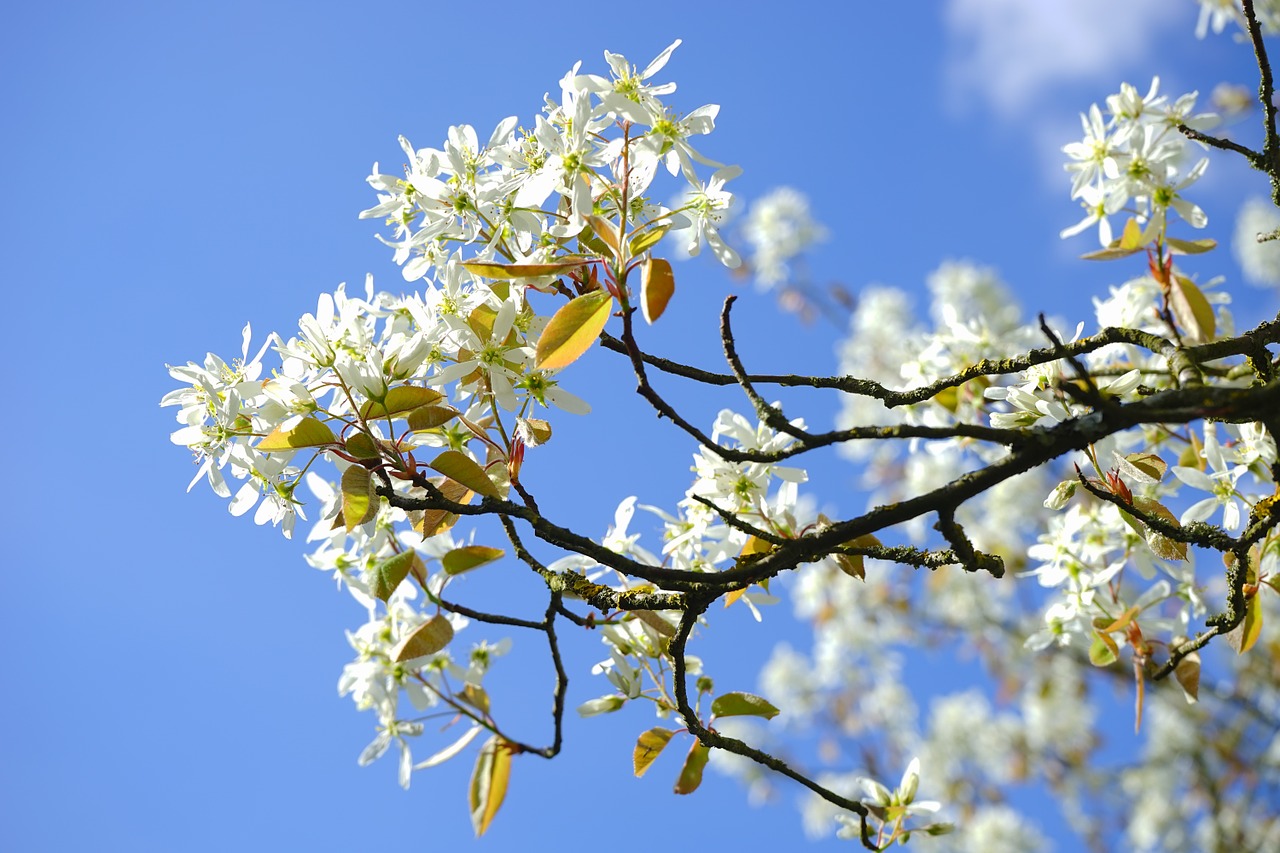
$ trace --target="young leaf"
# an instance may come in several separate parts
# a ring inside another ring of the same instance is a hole
[[[459,517],[455,514],[446,510],[426,510],[415,516],[411,515],[411,526],[425,539],[446,531],[456,523]],[[467,487],[451,479],[442,477],[432,479],[432,482],[445,498],[456,503],[465,504],[469,503],[474,493]]]
[[[433,654],[445,648],[455,635],[451,622],[443,614],[437,614],[425,621],[406,636],[392,651],[393,662],[401,662]]]
[[[337,438],[328,426],[315,418],[304,417],[290,429],[284,430],[278,427],[259,442],[256,449],[263,452],[288,451],[308,447],[317,447],[337,443]]]
[[[390,388],[382,402],[370,400],[365,402],[360,408],[360,416],[364,419],[396,418],[422,406],[434,403],[442,399],[443,395],[436,390],[418,386],[403,385]]]
[[[656,727],[643,733],[639,737],[634,750],[633,759],[634,773],[637,778],[644,775],[650,765],[667,745],[674,733],[673,731],[665,728]]]
[[[428,430],[441,426],[460,414],[456,409],[446,406],[427,405],[416,409],[408,413],[407,422],[411,430]]]
[[[639,255],[660,241],[669,229],[669,222],[661,225],[651,225],[633,234],[629,240],[630,255],[634,257]]]
[[[695,742],[686,758],[674,787],[674,793],[682,795],[689,794],[696,790],[700,785],[703,776],[703,772],[709,758],[709,747],[705,746],[700,742]]]
[[[731,692],[720,695],[712,702],[711,711],[716,717],[743,716],[757,716],[771,719],[781,713],[778,709],[762,697],[742,692]]]
[[[1187,560],[1187,544],[1171,539],[1145,525],[1139,524],[1140,530],[1153,553],[1160,559],[1171,560]],[[1166,507],[1157,501],[1149,498],[1134,498],[1134,506],[1150,515],[1158,517],[1176,528],[1180,527],[1178,518]]]
[[[1160,482],[1166,473],[1168,465],[1159,455],[1150,453],[1132,453],[1125,456],[1115,454],[1114,458],[1122,473],[1135,481],[1147,484],[1152,484]]]
[[[1136,219],[1130,218],[1126,223],[1122,231],[1122,234],[1119,240],[1119,248],[1126,250],[1136,250],[1141,248],[1142,244],[1142,229],[1139,225]]]
[[[536,347],[538,369],[549,370],[563,368],[578,359],[596,341],[607,322],[613,307],[613,296],[606,290],[595,290],[573,299],[557,311],[542,332]]]
[[[1170,306],[1178,322],[1186,331],[1188,336],[1200,342],[1209,342],[1215,337],[1215,320],[1212,307],[1194,282],[1184,276],[1179,275],[1174,277],[1170,290]]]
[[[484,835],[503,802],[509,781],[511,758],[511,748],[499,735],[494,735],[481,747],[469,786],[469,805],[474,830],[477,837]]]
[[[641,299],[642,312],[646,322],[651,325],[663,314],[674,291],[674,279],[671,264],[668,260],[649,257],[644,263],[642,270]]]
[[[1091,663],[1098,667],[1106,667],[1118,660],[1118,646],[1108,634],[1095,632],[1088,654]]]
[[[1238,626],[1226,635],[1228,644],[1240,655],[1250,650],[1257,641],[1261,632],[1263,616],[1259,591],[1246,598],[1246,609],[1244,618]]]
[[[1175,669],[1175,677],[1182,688],[1188,704],[1197,702],[1201,667],[1199,654],[1194,652],[1180,660]]]
[[[345,449],[347,453],[359,459],[378,459],[380,455],[378,448],[370,437],[362,432],[355,432],[345,440]]]
[[[375,485],[368,469],[360,465],[351,465],[344,472],[341,479],[342,509],[345,529],[348,533],[355,528],[368,522],[376,516],[378,507],[378,500],[375,490]]]
[[[408,575],[415,559],[419,559],[414,551],[406,550],[379,563],[374,567],[371,588],[374,595],[380,600],[387,601],[401,583]]]
[[[610,250],[614,258],[618,257],[620,247],[617,230],[612,223],[602,217],[595,215],[590,215],[585,218],[595,236]]]
[[[448,575],[457,575],[497,560],[505,554],[504,550],[480,545],[471,545],[454,549],[445,554],[441,559],[442,566]]]
[[[499,490],[481,467],[467,456],[458,451],[448,450],[436,457],[428,466],[454,481],[481,495],[494,498],[500,498]]]
[[[1196,240],[1183,240],[1166,236],[1165,241],[1174,254],[1201,254],[1212,250],[1217,246],[1217,242],[1211,238],[1207,238]]]
[[[587,259],[568,259],[560,261],[539,263],[528,263],[506,264],[488,261],[463,261],[462,266],[469,272],[486,278],[497,279],[515,279],[534,278],[551,275],[559,275],[584,266]]]

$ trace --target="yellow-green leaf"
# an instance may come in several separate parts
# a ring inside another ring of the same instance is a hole
[[[486,691],[482,687],[470,683],[466,683],[463,688],[460,698],[486,715],[490,713],[490,701]]]
[[[1119,248],[1126,250],[1134,250],[1142,247],[1142,230],[1136,219],[1130,218],[1126,223],[1122,231],[1122,234],[1119,240]]]
[[[501,737],[494,735],[481,747],[469,787],[469,802],[471,818],[476,836],[483,836],[501,806],[508,787],[511,759],[511,748]]]
[[[1100,667],[1106,667],[1118,660],[1118,647],[1114,640],[1108,635],[1095,631],[1094,637],[1090,646],[1088,654],[1091,664]]]
[[[375,485],[368,469],[359,464],[349,466],[343,473],[340,486],[342,497],[342,512],[347,533],[373,519],[377,514],[378,500],[375,490]]]
[[[644,262],[642,269],[641,300],[642,313],[647,323],[652,324],[663,314],[674,292],[674,279],[670,261],[651,257]]]
[[[1165,241],[1174,254],[1201,254],[1216,248],[1217,244],[1216,240],[1209,238],[1194,240],[1188,240],[1166,237]]]
[[[1150,453],[1133,453],[1123,457],[1115,456],[1117,464],[1121,471],[1135,481],[1148,484],[1158,483],[1162,480],[1167,470],[1168,465],[1159,455]]]
[[[380,458],[379,450],[372,439],[366,434],[362,432],[355,432],[345,440],[345,449],[348,454],[360,459],[369,459]]]
[[[1246,607],[1244,619],[1237,627],[1227,634],[1228,644],[1239,654],[1243,654],[1251,649],[1260,637],[1263,619],[1260,591],[1246,597]]]
[[[528,431],[529,437],[533,439],[529,446],[536,446],[547,443],[552,435],[552,429],[550,423],[544,419],[532,418],[525,418],[524,423]]]
[[[1144,524],[1140,524],[1139,528],[1152,552],[1161,559],[1170,560],[1187,560],[1187,544],[1167,537]],[[1150,515],[1157,516],[1174,527],[1180,529],[1179,519],[1171,511],[1156,500],[1138,497],[1134,499],[1134,506]]]
[[[470,545],[454,549],[445,554],[441,559],[442,566],[448,575],[457,575],[500,559],[506,553],[501,549],[478,545]]]
[[[647,226],[633,234],[629,240],[629,250],[632,257],[638,256],[661,240],[669,230],[669,222],[664,224]]]
[[[558,310],[544,329],[537,343],[537,367],[546,370],[563,368],[579,358],[596,341],[607,322],[613,307],[613,296],[605,290],[596,290],[575,298]]]
[[[431,617],[408,634],[392,651],[392,661],[401,662],[433,654],[445,648],[453,638],[454,632],[452,625],[446,616],[438,614]]]
[[[1193,652],[1180,660],[1174,671],[1175,677],[1182,688],[1189,704],[1198,701],[1198,690],[1200,678],[1201,665],[1198,653]]]
[[[383,402],[369,400],[361,406],[360,415],[363,419],[395,418],[420,407],[434,403],[442,399],[443,395],[436,390],[418,386],[403,385],[390,388]]]
[[[454,481],[481,495],[494,498],[501,497],[498,489],[482,468],[466,455],[458,451],[451,450],[440,453],[428,466]]]
[[[771,719],[780,713],[778,709],[762,697],[742,692],[731,692],[720,695],[712,702],[711,711],[716,717],[743,716],[756,716]]]
[[[698,788],[702,780],[704,770],[709,758],[709,748],[700,742],[695,742],[686,758],[674,787],[674,793],[683,795],[690,794]]]
[[[471,261],[463,262],[463,267],[473,274],[492,279],[515,279],[534,278],[551,275],[559,275],[584,266],[588,259],[571,258],[560,261],[533,263],[506,264],[488,261]]]
[[[417,556],[415,551],[406,550],[376,564],[373,570],[373,576],[371,580],[371,590],[378,599],[387,601],[401,583],[408,575]]]
[[[328,426],[315,418],[305,417],[287,431],[278,427],[265,437],[257,444],[256,449],[263,452],[289,451],[309,447],[317,447],[337,443],[337,438]]]
[[[426,405],[415,409],[408,414],[407,419],[408,425],[411,430],[424,430],[433,429],[441,426],[460,414],[457,410],[449,406]]]
[[[1210,342],[1215,337],[1215,319],[1212,307],[1195,283],[1184,276],[1176,275],[1171,283],[1169,303],[1176,319],[1190,337],[1200,342]]]
[[[667,745],[674,733],[673,731],[665,728],[657,727],[640,734],[633,753],[634,775],[639,778],[644,775],[650,765]]]

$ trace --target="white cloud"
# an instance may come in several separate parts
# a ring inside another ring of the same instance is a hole
[[[1024,113],[1044,90],[1060,82],[1099,81],[1114,86],[1119,70],[1145,58],[1164,28],[1171,26],[1191,27],[1187,13],[1193,4],[1174,9],[1168,0],[948,0],[945,18],[951,44],[944,67],[953,102],[965,103],[976,95],[1005,117]]]

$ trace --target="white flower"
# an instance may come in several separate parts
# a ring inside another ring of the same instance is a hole
[[[1238,214],[1233,239],[1233,251],[1247,282],[1257,285],[1280,285],[1280,240],[1259,241],[1259,237],[1270,235],[1280,229],[1280,211],[1270,202],[1261,198],[1247,200]]]

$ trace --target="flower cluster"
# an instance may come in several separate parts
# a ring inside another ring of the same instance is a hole
[[[1123,84],[1119,93],[1107,97],[1105,114],[1096,103],[1081,117],[1084,139],[1062,147],[1070,159],[1065,168],[1072,174],[1072,198],[1078,199],[1087,213],[1079,223],[1061,231],[1064,239],[1097,225],[1100,243],[1106,248],[1114,241],[1109,217],[1127,210],[1142,227],[1139,245],[1163,242],[1171,210],[1194,228],[1203,228],[1208,222],[1203,210],[1180,194],[1202,176],[1209,162],[1204,156],[1192,162],[1193,150],[1178,126],[1204,130],[1216,124],[1216,115],[1194,113],[1197,93],[1184,94],[1171,102],[1167,96],[1159,94],[1159,79],[1155,77],[1145,96],[1130,84]]]

